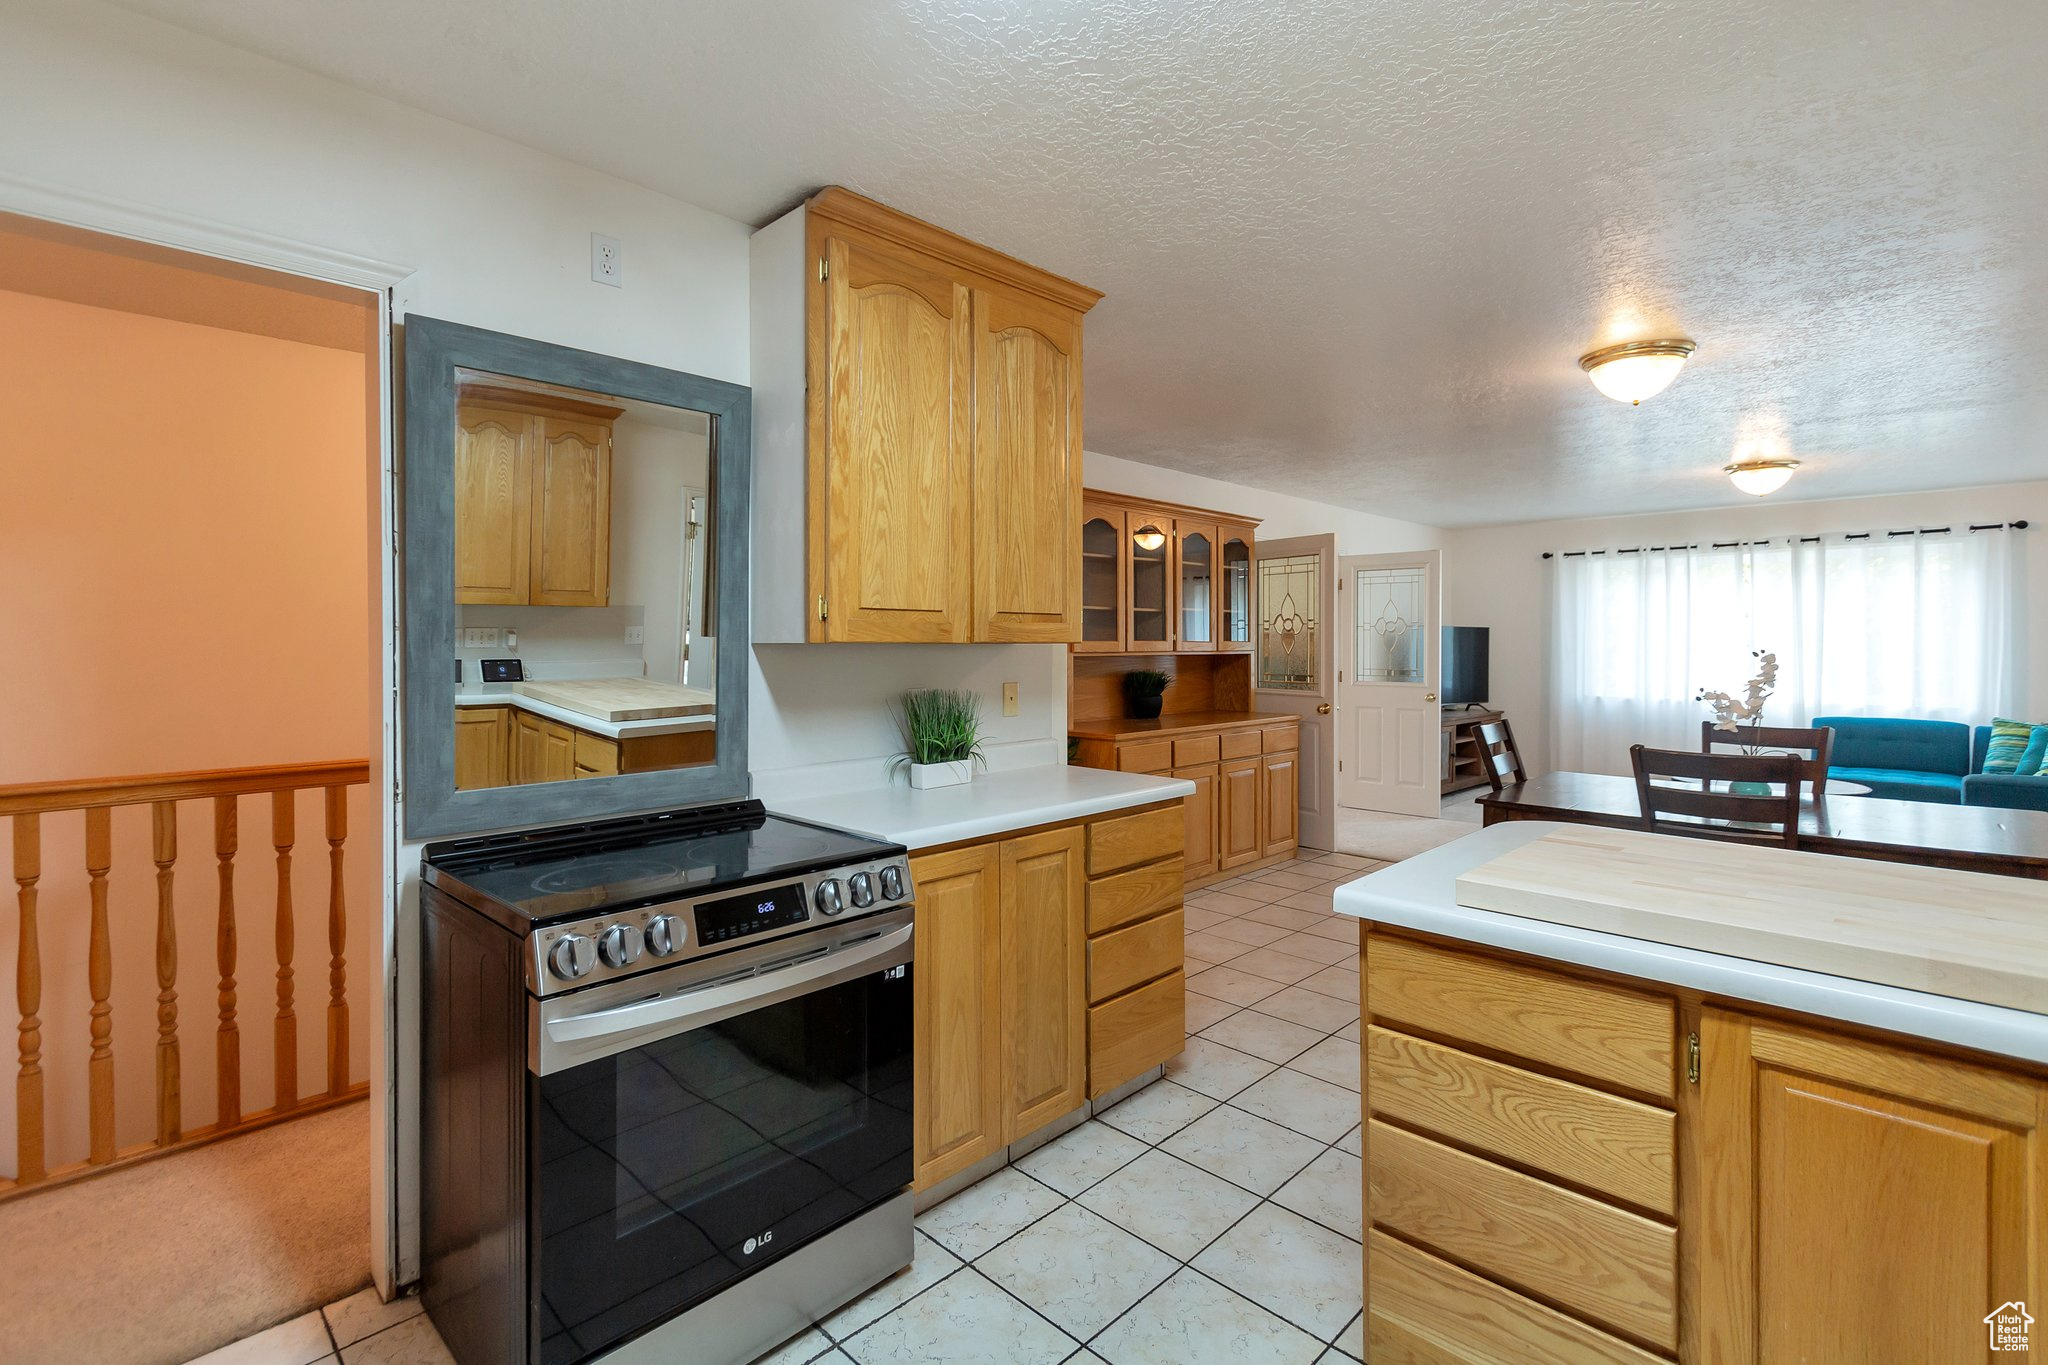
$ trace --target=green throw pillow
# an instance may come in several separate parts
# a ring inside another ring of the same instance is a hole
[[[2022,761],[2026,756],[2037,727],[2033,723],[1994,718],[1982,772],[1989,774],[2033,774],[2039,771],[2040,759],[2036,757],[2032,768],[2024,767]]]

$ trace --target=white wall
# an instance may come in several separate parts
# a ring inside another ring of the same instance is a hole
[[[1549,668],[1551,565],[1539,556],[1558,551],[1978,523],[2025,519],[2034,524],[2020,542],[2048,530],[2048,481],[1918,494],[1812,502],[1761,500],[1753,505],[1706,512],[1534,523],[1462,529],[1446,533],[1446,619],[1450,624],[1490,626],[1492,703],[1506,711],[1530,771],[1549,770],[1550,687]],[[2048,630],[2030,630],[2026,691],[2028,717],[2048,716]],[[2048,597],[2048,551],[2026,554],[2027,614],[2036,621]]]
[[[1236,483],[1189,475],[1096,452],[1085,454],[1084,480],[1088,488],[1231,512],[1260,520],[1256,536],[1262,540],[1335,533],[1340,555],[1391,553],[1443,547],[1447,533],[1436,527],[1327,504]]]

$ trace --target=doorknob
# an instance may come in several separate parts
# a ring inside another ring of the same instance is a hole
[[[1317,706],[1316,710],[1316,714],[1321,715],[1329,715],[1332,711],[1332,705],[1328,703],[1324,703]]]
[[[1435,702],[1439,699],[1437,693],[1432,692],[1425,695],[1423,699],[1426,702]]]

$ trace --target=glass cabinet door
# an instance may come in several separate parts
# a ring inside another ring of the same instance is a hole
[[[1219,601],[1218,649],[1248,651],[1251,647],[1251,561],[1252,549],[1249,536],[1223,531],[1217,592]]]
[[[1129,559],[1129,604],[1126,633],[1127,648],[1134,650],[1167,650],[1172,648],[1172,582],[1170,577],[1173,543],[1171,519],[1147,519],[1135,512],[1128,519],[1125,546]]]
[[[1086,652],[1115,652],[1123,649],[1124,560],[1122,550],[1124,515],[1117,509],[1085,507],[1081,539],[1082,633],[1075,649]]]
[[[1216,609],[1215,582],[1217,533],[1215,527],[1176,521],[1179,566],[1177,599],[1178,621],[1177,648],[1184,650],[1214,650],[1216,637]]]

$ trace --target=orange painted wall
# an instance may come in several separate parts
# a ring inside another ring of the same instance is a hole
[[[0,671],[0,784],[363,755],[370,682],[363,649],[367,609],[364,357],[356,353],[11,293],[0,293],[0,642],[9,657]]]
[[[367,361],[357,352],[0,291],[0,784],[372,756]],[[71,814],[44,817],[41,899],[44,1054],[51,1164],[83,1157],[89,1036],[82,818]],[[115,853],[110,885],[118,1138],[123,1147],[151,1137],[156,1033],[155,885],[145,808],[115,811]],[[185,1125],[212,1122],[219,977],[214,958],[218,901],[210,806],[181,805],[175,890]],[[245,1111],[268,1108],[278,988],[274,912],[278,873],[268,798],[242,798],[236,878],[239,1002]],[[295,1002],[301,1094],[324,1088],[327,870],[318,792],[300,795],[290,880],[296,905]],[[380,930],[378,804],[367,786],[352,792],[346,871],[353,1080],[367,1077]],[[0,1009],[13,1068],[14,893],[0,839]],[[13,1084],[0,1089],[0,1173],[12,1172]]]

